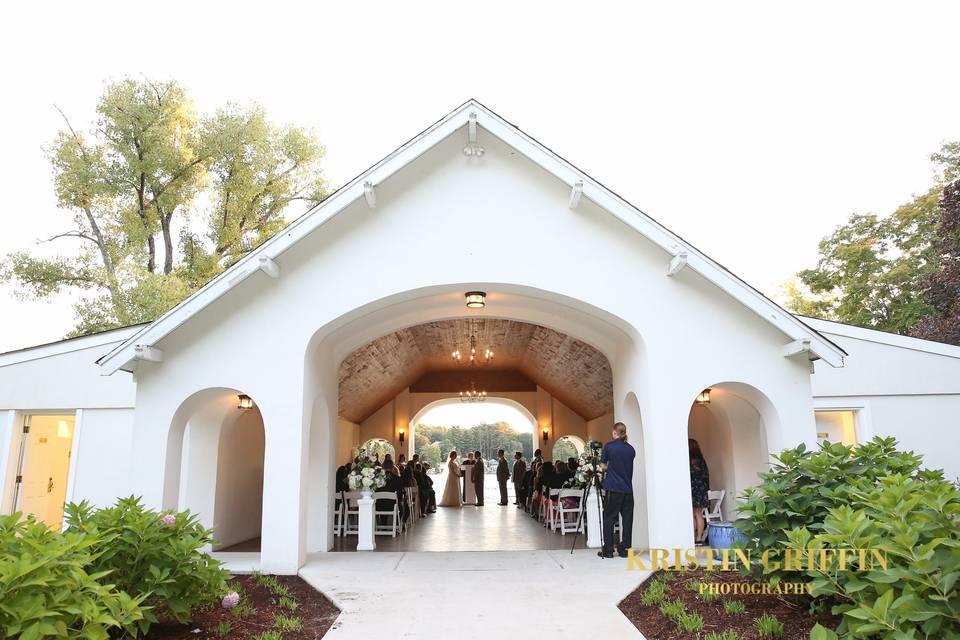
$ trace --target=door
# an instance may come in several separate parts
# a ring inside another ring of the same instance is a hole
[[[75,421],[75,415],[32,415],[25,418],[15,499],[15,510],[32,515],[57,530],[61,529],[68,480]]]

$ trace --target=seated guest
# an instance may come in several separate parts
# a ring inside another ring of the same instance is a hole
[[[417,463],[414,466],[419,486],[420,496],[421,514],[424,515],[435,511],[435,492],[432,487],[434,482],[429,477],[426,472],[429,467],[428,463]]]
[[[349,491],[347,477],[350,471],[350,466],[349,464],[343,465],[337,468],[335,488],[336,492],[342,492]]]
[[[387,492],[392,492],[396,494],[399,509],[401,517],[401,521],[406,521],[409,510],[406,504],[406,495],[403,482],[396,467],[391,459],[385,459],[383,467],[386,478],[386,484],[378,491]],[[391,502],[387,500],[378,500],[374,508],[379,511],[385,511],[391,508]]]
[[[574,457],[570,457],[567,461],[567,468],[569,473],[574,473],[579,466],[578,458]]]
[[[545,483],[548,489],[562,489],[564,484],[569,478],[565,461],[558,461],[555,465],[555,472],[548,478],[547,478]]]

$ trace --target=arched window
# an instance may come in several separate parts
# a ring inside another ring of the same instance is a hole
[[[382,463],[388,453],[396,463],[396,454],[393,445],[386,440],[381,438],[374,438],[365,442],[361,448],[366,449],[369,455],[378,459]]]

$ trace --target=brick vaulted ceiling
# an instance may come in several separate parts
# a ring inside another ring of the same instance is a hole
[[[612,372],[607,358],[592,346],[562,333],[537,325],[502,319],[477,318],[449,320],[427,323],[400,330],[377,339],[355,350],[341,364],[339,372],[339,414],[354,422],[361,422],[401,391],[429,372],[469,370],[466,364],[456,365],[450,356],[455,349],[468,350],[471,332],[476,335],[478,351],[489,347],[495,354],[493,361],[487,368],[503,371],[519,371],[587,420],[612,412]]]

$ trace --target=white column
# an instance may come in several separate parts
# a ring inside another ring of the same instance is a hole
[[[597,492],[594,487],[590,487],[586,500],[587,536],[586,546],[589,548],[600,548],[602,545],[602,522],[600,516],[600,500]]]
[[[8,513],[13,510],[13,506],[7,507],[8,496],[12,496],[12,484],[17,471],[11,468],[17,464],[13,455],[14,441],[13,436],[15,428],[16,411],[11,409],[7,411],[0,411],[0,513]]]
[[[357,551],[371,551],[376,549],[374,530],[374,501],[371,494],[362,496],[358,499],[359,521],[358,542]]]

